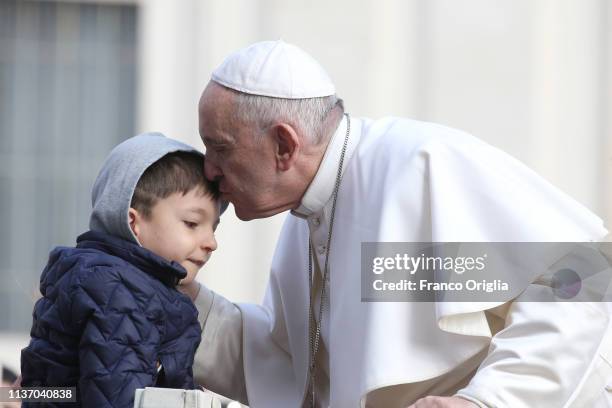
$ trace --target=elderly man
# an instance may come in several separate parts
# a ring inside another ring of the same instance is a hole
[[[562,407],[572,400],[606,332],[608,316],[597,304],[508,302],[443,305],[432,302],[361,302],[360,256],[361,242],[560,241],[594,241],[607,235],[598,218],[508,156],[465,133],[434,124],[395,118],[374,121],[349,117],[328,76],[318,63],[297,47],[279,41],[256,43],[229,56],[213,73],[199,104],[200,133],[206,148],[206,178],[218,181],[223,197],[234,205],[237,216],[243,220],[262,218],[289,210],[273,259],[268,288],[262,305],[234,304],[203,286],[189,288],[199,310],[204,332],[193,371],[207,388],[257,407],[513,407]]]

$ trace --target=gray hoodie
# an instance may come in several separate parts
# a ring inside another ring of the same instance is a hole
[[[90,219],[90,230],[104,232],[139,244],[129,225],[128,213],[135,188],[141,176],[148,167],[167,154],[179,151],[201,153],[194,148],[181,142],[166,137],[160,133],[143,133],[127,140],[116,146],[111,152],[105,161],[94,184],[92,192],[92,205],[93,209]]]

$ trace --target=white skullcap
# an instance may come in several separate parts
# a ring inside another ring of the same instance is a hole
[[[264,96],[293,99],[299,99],[330,96],[335,94],[335,87],[328,75],[318,62],[304,51],[297,47],[279,40],[258,42],[231,54],[224,61],[212,74],[212,80],[226,87],[245,93]]]

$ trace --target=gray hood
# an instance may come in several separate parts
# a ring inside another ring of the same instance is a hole
[[[104,232],[137,243],[139,243],[129,226],[128,212],[134,191],[138,181],[147,168],[162,157],[169,153],[180,151],[201,153],[194,148],[181,142],[166,137],[160,133],[145,133],[133,137],[116,146],[111,152],[104,163],[93,186],[92,195],[92,203],[93,211],[90,218],[90,230]]]

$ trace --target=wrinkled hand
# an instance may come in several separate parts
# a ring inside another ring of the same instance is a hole
[[[407,408],[478,408],[478,406],[470,401],[459,397],[448,397],[428,396],[418,400]]]

